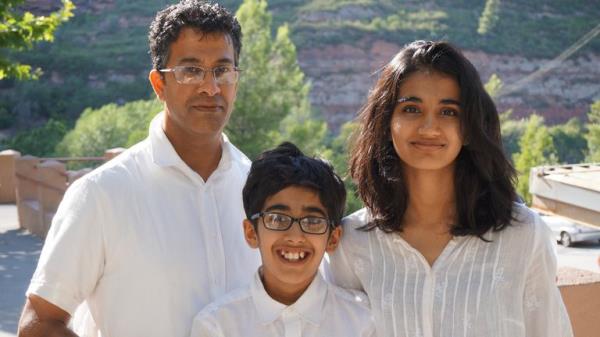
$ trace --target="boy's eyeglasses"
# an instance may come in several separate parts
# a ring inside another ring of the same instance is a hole
[[[211,72],[216,83],[222,85],[226,85],[235,84],[239,78],[239,68],[232,66],[220,66],[208,69],[196,66],[176,66],[172,68],[159,69],[160,72],[173,72],[176,81],[181,84],[200,84],[204,82],[206,75],[206,73]]]
[[[266,229],[278,231],[285,231],[292,227],[294,222],[298,222],[302,231],[309,234],[322,234],[326,233],[331,223],[328,219],[322,217],[310,216],[300,218],[296,218],[283,214],[271,212],[262,212],[254,214],[250,218],[250,220],[255,220],[261,218]]]

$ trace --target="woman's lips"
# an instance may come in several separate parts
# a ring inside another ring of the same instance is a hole
[[[413,141],[415,142],[410,142],[411,146],[412,146],[420,150],[429,151],[435,151],[441,149],[445,147],[444,143],[435,142],[417,141]]]

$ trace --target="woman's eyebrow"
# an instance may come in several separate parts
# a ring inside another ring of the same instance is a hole
[[[414,96],[405,96],[407,97],[402,97],[398,98],[397,102],[399,103],[410,102],[415,102],[420,103],[423,101],[419,98]]]
[[[445,104],[451,104],[459,106],[461,105],[460,102],[454,99],[447,99],[449,98],[440,100],[440,103]]]

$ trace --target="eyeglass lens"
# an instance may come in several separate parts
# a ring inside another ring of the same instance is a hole
[[[276,230],[286,230],[290,228],[293,224],[293,222],[299,222],[301,228],[304,232],[314,234],[321,234],[326,232],[329,225],[327,219],[319,217],[306,217],[299,219],[295,219],[289,216],[281,214],[273,213],[266,213],[262,215],[265,226],[269,229]]]

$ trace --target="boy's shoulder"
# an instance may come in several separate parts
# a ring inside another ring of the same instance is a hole
[[[245,305],[247,301],[251,299],[251,295],[250,286],[246,284],[246,286],[236,289],[220,297],[206,306],[197,314],[196,319],[203,317],[216,315],[220,311],[225,311],[230,310],[237,307],[241,305]]]

